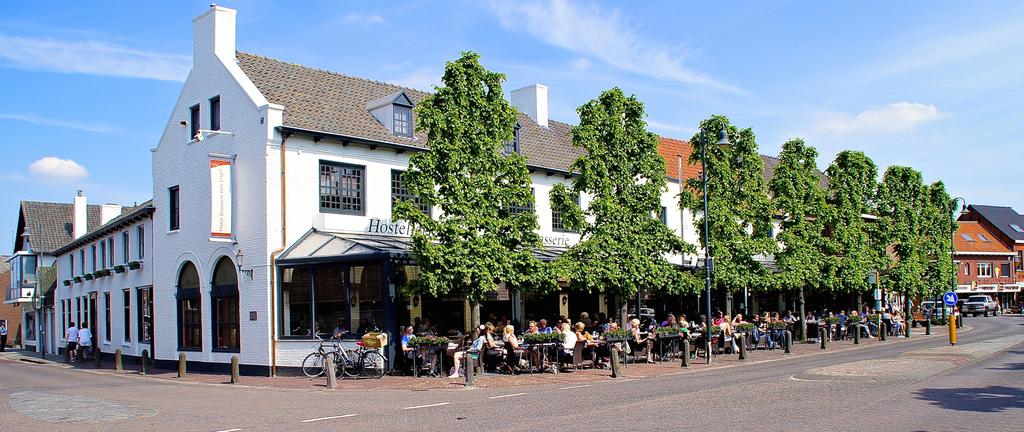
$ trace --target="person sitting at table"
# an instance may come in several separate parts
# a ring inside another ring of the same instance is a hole
[[[449,378],[457,378],[462,375],[461,363],[466,357],[468,355],[470,359],[474,360],[479,359],[479,354],[487,342],[487,337],[485,332],[486,326],[482,325],[474,332],[477,336],[468,349],[454,353],[453,358],[453,366]]]
[[[738,326],[740,324],[746,323],[742,314],[738,313],[731,321],[731,326],[734,327]]]
[[[518,370],[520,370],[520,363],[522,359],[523,350],[514,331],[514,326],[510,325],[506,325],[503,330],[503,334],[502,339],[504,343],[505,361],[505,366],[509,373],[514,373]]]
[[[581,312],[580,315],[580,322],[581,322],[588,328],[591,326],[592,322],[591,320],[588,312]]]
[[[654,363],[653,358],[653,340],[651,334],[641,335],[640,320],[634,317],[630,322],[631,326],[631,337],[628,343],[636,356],[640,350],[646,349],[646,363]]]
[[[402,351],[411,363],[414,358],[422,362],[417,366],[423,369],[430,369],[433,374],[432,368],[436,361],[438,355],[434,352],[431,352],[425,355],[418,354],[418,349],[410,346],[409,342],[414,336],[414,329],[412,325],[403,326],[403,334],[400,341]]]
[[[678,325],[675,315],[671,313],[669,313],[666,318],[660,325],[660,327],[677,327]]]
[[[560,330],[563,336],[562,349],[558,351],[558,359],[559,363],[566,363],[573,364],[573,351],[578,340],[575,333],[572,330],[569,324],[563,322],[560,327]]]
[[[529,321],[528,326],[527,333],[530,334],[539,334],[538,322],[530,320],[532,321]]]
[[[715,326],[721,326],[721,325],[725,320],[723,314],[720,310],[716,310],[712,316],[712,325]]]
[[[337,324],[333,331],[331,339],[341,339],[348,331],[344,325],[343,319],[338,319]]]
[[[905,320],[902,312],[895,312],[892,317],[892,322],[894,335],[898,336],[903,334],[905,327]]]
[[[542,318],[538,322],[538,326],[539,332],[544,334],[548,334],[552,333],[552,328],[547,326],[547,320]]]

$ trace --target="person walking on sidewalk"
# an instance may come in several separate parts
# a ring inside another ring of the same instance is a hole
[[[77,351],[79,334],[79,330],[75,323],[76,322],[70,322],[70,324],[66,331],[65,337],[66,343],[66,359],[67,363],[71,363],[75,361],[77,357]]]
[[[8,336],[8,332],[6,324],[6,320],[0,320],[0,352],[6,351],[6,347]]]
[[[83,322],[78,333],[78,343],[80,356],[83,361],[87,361],[91,359],[92,353],[92,334],[86,323]]]

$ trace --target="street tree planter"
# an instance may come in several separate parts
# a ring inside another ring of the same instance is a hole
[[[94,274],[92,273],[86,273],[84,276],[85,279],[88,280],[93,280],[94,278]]]
[[[66,286],[70,286],[72,284],[72,280],[68,279],[70,280],[63,280],[63,285]]]
[[[83,280],[84,279],[80,276],[76,276],[72,279],[77,283],[81,283]]]
[[[141,268],[142,263],[139,261],[132,261],[127,264],[129,269],[134,270]]]
[[[126,267],[123,265],[115,265],[114,268],[113,267],[115,273],[123,273],[126,271]]]

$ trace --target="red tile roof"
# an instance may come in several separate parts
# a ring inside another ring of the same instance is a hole
[[[666,174],[671,179],[678,179],[680,176],[680,170],[678,158],[682,156],[682,177],[685,179],[700,177],[700,168],[699,164],[690,164],[689,159],[693,147],[686,141],[663,137],[659,137],[659,144],[658,151],[665,160],[666,166]]]
[[[991,231],[986,227],[977,221],[958,221],[958,228],[954,238],[955,248],[957,252],[1008,254],[1013,253],[1009,248],[999,241],[998,234]],[[966,240],[965,235],[969,236],[973,241]],[[982,237],[988,240],[986,242]]]

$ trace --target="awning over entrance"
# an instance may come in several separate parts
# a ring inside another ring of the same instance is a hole
[[[411,237],[361,233],[320,231],[314,228],[309,231],[288,248],[277,260],[279,266],[294,266],[325,263],[350,262],[388,258],[409,260],[411,256],[413,246]],[[544,249],[534,250],[534,256],[543,261],[554,261],[567,249],[550,247]]]

